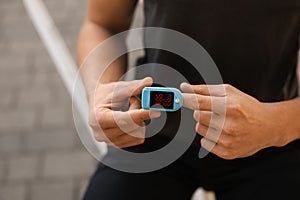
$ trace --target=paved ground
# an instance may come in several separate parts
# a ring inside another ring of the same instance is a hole
[[[44,46],[40,40],[20,0],[0,0],[0,7],[0,137],[0,200],[80,200],[88,179],[95,168],[96,162],[86,151],[82,146],[79,140],[73,124],[71,108],[71,101],[64,87]],[[74,55],[78,31],[84,15],[86,1],[62,0],[44,0],[54,18],[57,25]]]
[[[97,164],[96,160],[89,155],[82,145],[75,130],[73,122],[71,107],[71,100],[44,46],[34,28],[21,0],[0,0],[0,7],[0,200],[77,200],[81,199],[89,179]],[[83,20],[86,5],[86,1],[62,0],[43,0],[74,57],[76,50],[76,43],[80,26]],[[142,20],[140,16],[135,24],[140,24]],[[136,38],[131,38],[130,41],[136,42]],[[129,56],[134,57],[139,56],[134,54]]]

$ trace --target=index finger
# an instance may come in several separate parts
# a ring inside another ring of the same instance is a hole
[[[99,125],[104,129],[110,128],[114,128],[118,127],[122,129],[129,129],[131,130],[138,127],[139,126],[143,126],[144,124],[144,120],[147,120],[152,118],[156,118],[160,116],[160,112],[158,111],[152,111],[141,109],[134,109],[125,112],[121,111],[112,111],[112,110],[98,114],[98,117]]]
[[[218,96],[223,97],[221,96],[226,96],[226,92],[225,88],[223,84],[217,85],[203,85],[205,84],[197,85],[193,85],[186,83],[182,83],[180,86],[181,90],[186,93],[194,93],[203,95],[208,96]]]
[[[196,94],[188,93],[182,93],[183,101],[183,107],[185,107],[194,110],[200,110],[211,111],[211,97],[207,96],[200,95]]]
[[[117,99],[122,98],[126,98],[131,96],[135,96],[142,93],[143,88],[145,87],[149,87],[152,85],[153,81],[151,77],[146,77],[146,78],[139,80],[127,81],[123,81],[117,82],[116,86],[113,92],[113,96],[117,98]]]
[[[209,111],[213,111],[211,112],[222,114],[226,108],[226,97],[222,97],[210,96],[201,95],[189,93],[182,93],[183,99],[183,106],[190,109],[194,110]]]

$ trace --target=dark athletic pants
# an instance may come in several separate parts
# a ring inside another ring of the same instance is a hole
[[[199,187],[214,191],[218,200],[289,200],[300,200],[300,157],[299,140],[285,147],[279,148],[271,148],[260,152],[246,159],[238,159],[231,161],[227,161],[210,154],[201,160],[196,156],[199,149],[192,147],[182,156],[176,161],[170,165],[160,170],[154,172],[138,174],[121,172],[100,164],[91,181],[84,198],[86,200],[119,200],[123,199],[127,200],[186,200],[190,199],[194,191]],[[133,148],[145,148],[145,144]]]

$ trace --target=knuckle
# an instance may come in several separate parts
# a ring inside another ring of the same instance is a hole
[[[240,144],[244,143],[244,140],[242,135],[236,135],[234,138],[234,140],[236,144]]]
[[[230,108],[233,112],[240,113],[242,111],[242,107],[240,103],[238,102],[237,102],[233,104]]]
[[[207,88],[208,90],[207,86],[203,85],[198,85],[197,88],[198,86],[197,90],[201,93],[203,93]]]
[[[99,142],[104,142],[105,141],[104,137],[100,134],[99,133],[95,133],[94,136],[96,141]]]
[[[201,123],[197,123],[196,126],[196,130],[199,134],[203,136],[207,135],[208,129],[206,129],[201,125],[199,124]]]
[[[89,115],[88,122],[90,127],[94,128],[97,124],[97,122],[95,114],[93,112],[89,113]]]
[[[230,91],[232,88],[233,87],[229,84],[224,84],[224,87],[225,91]]]
[[[94,119],[89,119],[89,125],[93,130],[97,128],[97,124]]]
[[[204,133],[202,129],[201,128],[200,124],[198,122],[195,127],[195,131],[201,135],[204,135]]]
[[[126,120],[124,119],[119,119],[118,121],[117,119],[117,124],[119,127],[123,127],[123,128],[127,127],[128,124]]]
[[[238,133],[237,128],[232,125],[226,125],[223,127],[223,131],[228,134],[231,135],[236,135]]]
[[[199,123],[197,123],[195,127],[195,131],[198,132],[199,132]]]
[[[234,145],[233,141],[229,140],[225,141],[227,140],[220,140],[220,142],[219,143],[223,146],[228,149],[232,149],[234,146]]]
[[[221,156],[222,158],[227,160],[231,160],[235,159],[235,155],[230,151],[228,150],[224,150],[226,151],[223,151]]]
[[[198,108],[200,108],[200,105],[204,103],[203,97],[202,99],[201,96],[197,95],[197,101],[198,105],[194,105]]]
[[[100,123],[95,120],[90,120],[89,122],[89,126],[93,129],[92,130],[99,132],[97,131],[101,131],[101,127],[103,127],[99,124]]]
[[[101,127],[105,127],[106,123],[106,119],[103,113],[102,112],[99,112],[98,114],[97,112],[96,119],[95,121],[99,122],[97,124],[96,122],[94,123],[98,125],[96,126],[100,125]]]
[[[145,141],[145,139],[143,138],[138,140],[138,144],[143,144]]]
[[[99,123],[94,126],[101,128],[105,128],[107,124],[105,120],[103,119],[99,119],[98,122]]]
[[[200,144],[203,148],[204,147],[205,141],[205,139],[203,138],[200,140]]]
[[[199,120],[200,113],[198,111],[194,111],[193,116],[193,117],[196,121],[200,121]]]

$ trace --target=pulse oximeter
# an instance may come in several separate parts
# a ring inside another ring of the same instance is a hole
[[[179,90],[175,88],[159,87],[145,87],[142,91],[142,98],[141,100],[142,104],[142,108],[146,110],[153,110],[170,112],[174,112],[178,110],[182,107],[183,103],[183,98],[180,91]]]

